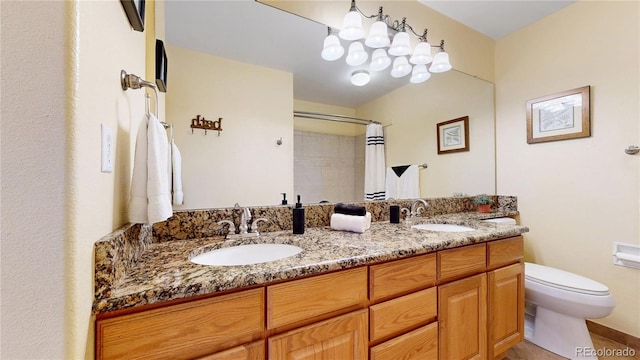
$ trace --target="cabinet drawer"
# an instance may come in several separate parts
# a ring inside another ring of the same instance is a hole
[[[383,299],[421,289],[434,285],[436,280],[436,254],[428,254],[406,259],[398,260],[382,264],[370,266],[370,297],[371,301],[376,302]]]
[[[405,332],[422,324],[426,324],[429,320],[437,318],[437,293],[436,286],[428,289],[424,290],[378,304],[370,307],[370,340],[374,341]]]
[[[260,341],[243,345],[214,354],[199,358],[197,360],[265,360],[265,347],[264,340]]]
[[[489,242],[487,244],[487,255],[488,253],[487,267],[491,269],[518,262],[523,258],[523,237],[521,236]]]
[[[362,307],[366,307],[367,295],[367,267],[361,267],[353,269],[272,285],[267,287],[267,327],[271,329],[305,320],[309,322],[315,321],[314,317],[331,313],[342,309]]]
[[[438,359],[438,322],[430,324],[371,348],[370,353],[370,360],[395,360],[399,359],[406,360]]]
[[[213,353],[261,338],[264,332],[264,289],[254,289],[217,297],[194,301],[97,321],[96,326],[97,336],[96,359],[189,359]]]
[[[437,252],[438,262],[438,280],[441,281],[462,277],[462,276],[475,274],[484,271],[486,266],[486,247],[484,243],[481,244],[471,245]]]

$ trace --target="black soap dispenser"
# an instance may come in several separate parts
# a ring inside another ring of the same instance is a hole
[[[300,201],[300,195],[297,195],[297,202],[293,211],[293,234],[304,234],[304,226],[305,218],[304,209]]]

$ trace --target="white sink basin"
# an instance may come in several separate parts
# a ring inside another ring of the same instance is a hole
[[[231,266],[256,264],[273,261],[289,257],[300,253],[303,249],[297,246],[284,244],[251,244],[249,245],[241,245],[217,249],[201,254],[190,259],[193,263],[204,265]]]
[[[468,227],[459,225],[451,224],[420,224],[416,225],[413,225],[412,228],[422,230],[427,230],[441,232],[462,232],[473,231],[476,229]]]

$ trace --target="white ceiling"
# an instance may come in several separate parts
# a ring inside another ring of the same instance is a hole
[[[343,59],[332,62],[323,61],[320,56],[323,40],[327,33],[325,25],[279,10],[252,0],[233,1],[207,0],[167,0],[165,4],[166,32],[166,43],[238,61],[291,72],[294,78],[294,97],[298,99],[353,108],[368,102],[408,83],[408,77],[397,79],[390,76],[388,70],[381,72],[371,72],[372,81],[364,87],[353,86],[349,81],[350,75],[355,69],[346,65]],[[574,1],[486,1],[482,0],[468,1],[421,1],[420,2],[464,24],[493,38],[498,38],[572,3]],[[347,8],[349,0],[344,0]],[[455,69],[455,59],[451,60]]]

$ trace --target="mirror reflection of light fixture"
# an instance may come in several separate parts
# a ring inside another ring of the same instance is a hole
[[[334,61],[340,58],[344,53],[344,49],[341,44],[337,36],[331,33],[331,28],[328,28],[328,36],[324,40],[324,44],[323,49],[321,53],[321,57],[325,60],[330,61]]]
[[[429,73],[425,64],[418,64],[413,67],[412,74],[410,81],[411,83],[416,84],[424,82],[430,78],[431,74]]]
[[[351,78],[351,83],[356,86],[363,86],[369,83],[370,79],[370,73],[365,70],[360,70],[353,72]]]
[[[350,44],[348,54],[346,58],[346,63],[351,66],[357,66],[361,65],[367,61],[368,57],[368,53],[364,49],[362,43],[356,41]]]
[[[376,49],[372,55],[372,59],[370,65],[370,70],[375,71],[381,71],[387,68],[391,65],[391,60],[384,49]]]
[[[449,60],[449,55],[444,50],[444,41],[441,41],[440,47],[441,51],[437,53],[434,57],[431,65],[429,71],[433,73],[440,73],[445,72],[451,69],[452,67]]]
[[[393,67],[391,71],[392,76],[397,78],[402,77],[407,75],[412,71],[412,67],[404,56],[401,56],[396,58],[393,63]]]
[[[434,73],[446,72],[452,68],[448,54],[444,49],[444,40],[441,41],[439,46],[432,46],[427,40],[427,28],[421,35],[415,32],[412,26],[406,22],[406,18],[392,21],[389,15],[383,14],[383,7],[379,7],[378,13],[370,16],[364,14],[356,5],[355,0],[351,0],[350,11],[343,17],[343,29],[339,31],[339,37],[344,40],[353,41],[365,38],[365,31],[362,26],[362,18],[375,19],[364,42],[367,48],[374,49],[369,67],[370,71],[382,71],[391,65],[391,59],[388,55],[395,56],[391,73],[393,77],[402,77],[412,72],[411,82],[416,83],[425,82]],[[344,49],[340,44],[340,40],[332,33],[329,27],[329,34],[326,38],[321,55],[326,61],[333,61],[341,57],[344,53]],[[359,66],[368,60],[369,54],[361,42],[352,42],[345,61],[351,66]],[[412,54],[410,39],[410,32],[417,37],[418,42]],[[417,65],[425,65],[431,63],[428,70],[422,66],[412,73],[413,70],[412,64]],[[431,53],[431,48],[438,48],[441,50],[433,57]],[[392,42],[389,38],[389,29],[394,34]],[[410,55],[408,62],[406,56]]]

